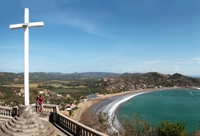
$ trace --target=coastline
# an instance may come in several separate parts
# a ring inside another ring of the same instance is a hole
[[[101,110],[105,112],[111,111],[113,114],[114,110],[118,107],[118,105],[122,103],[114,104],[117,102],[113,102],[118,99],[122,100],[126,98],[127,97],[131,97],[131,98],[137,95],[149,92],[159,91],[173,89],[179,89],[179,87],[170,87],[168,88],[158,88],[142,90],[137,90],[124,92],[112,94],[102,95],[97,95],[97,97],[89,99],[86,99],[82,102],[78,104],[78,108],[70,118],[75,119],[73,120],[79,121],[83,115],[90,113],[95,114],[96,114]],[[110,105],[106,110],[105,108],[109,103]]]

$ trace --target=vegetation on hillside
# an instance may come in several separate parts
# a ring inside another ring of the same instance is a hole
[[[108,113],[104,113],[100,112],[100,113],[96,115],[90,114],[85,114],[83,118],[79,121],[82,123],[101,132],[108,134],[110,136],[119,136],[117,135],[124,136],[189,136],[199,136],[199,130],[190,134],[186,132],[186,130],[185,125],[180,123],[181,122],[173,122],[165,120],[160,122],[158,126],[150,125],[146,119],[139,117],[141,116],[137,113],[135,114],[131,113],[131,118],[128,118],[121,122],[121,126],[117,128],[114,124],[114,123],[116,119],[114,116],[109,117]],[[114,126],[115,127],[118,129],[116,129],[117,131],[110,129]],[[109,120],[111,120],[110,122],[109,124]]]

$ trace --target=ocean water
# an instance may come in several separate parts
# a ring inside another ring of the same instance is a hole
[[[152,92],[147,93],[136,96],[123,103],[121,103],[115,111],[115,115],[116,114],[119,121],[122,121],[125,117],[126,114],[129,118],[130,117],[130,113],[139,113],[141,118],[145,118],[150,124],[158,125],[160,121],[166,120],[173,121],[178,121],[186,125],[186,129],[189,133],[193,132],[199,128],[200,120],[200,91],[196,90],[186,89],[174,89],[172,90],[167,90]]]

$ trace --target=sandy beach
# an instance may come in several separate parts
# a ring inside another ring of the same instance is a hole
[[[84,101],[78,104],[78,108],[73,114],[71,117],[73,119],[77,121],[79,121],[81,119],[82,115],[84,115],[86,113],[97,113],[97,111],[106,105],[107,105],[115,100],[125,96],[128,95],[132,94],[136,94],[144,92],[161,91],[161,90],[174,89],[178,89],[176,88],[163,88],[159,89],[155,88],[154,89],[138,90],[130,91],[119,93],[110,94],[104,95],[97,95],[97,97],[89,99],[84,99]],[[65,114],[64,112],[61,113]]]

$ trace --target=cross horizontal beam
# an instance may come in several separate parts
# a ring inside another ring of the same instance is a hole
[[[15,29],[19,29],[27,27],[31,28],[34,27],[43,27],[44,25],[44,23],[42,22],[34,22],[32,23],[26,23],[16,24],[10,25],[10,29],[12,30]]]

